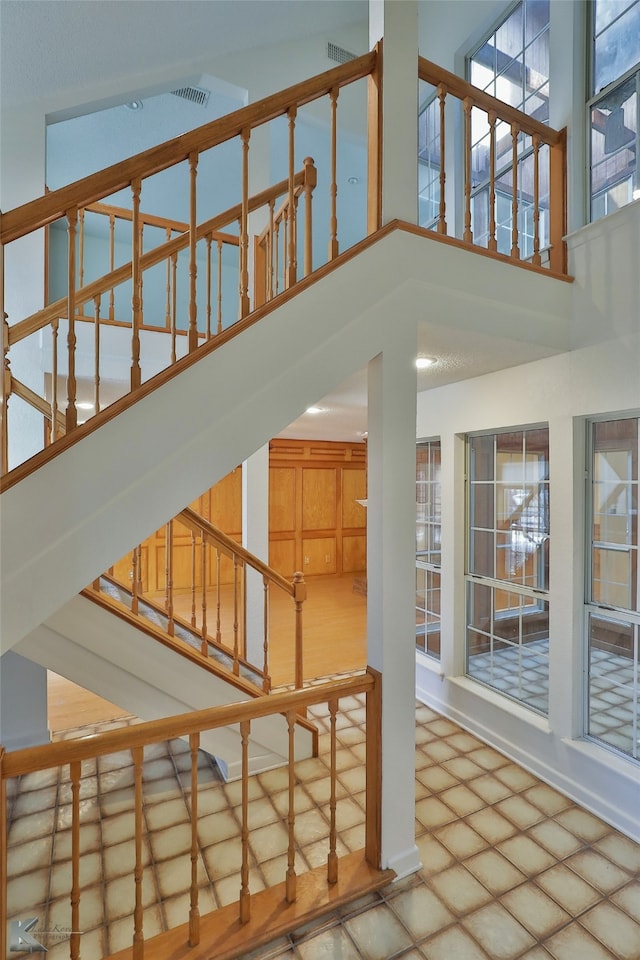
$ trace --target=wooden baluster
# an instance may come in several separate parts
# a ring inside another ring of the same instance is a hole
[[[100,354],[101,338],[100,333],[101,329],[100,325],[101,321],[100,319],[101,297],[99,295],[94,298],[94,416],[100,411]]]
[[[293,576],[295,615],[295,688],[301,689],[304,681],[303,676],[303,638],[302,607],[303,603],[306,598],[306,586],[302,572],[296,571]]]
[[[241,561],[240,565],[242,573],[241,584],[240,610],[241,612],[241,638],[240,648],[242,659],[247,660],[247,612],[246,608],[247,588],[247,567],[245,562]]]
[[[75,325],[76,253],[76,233],[78,212],[76,207],[67,212],[68,232],[68,292],[67,297],[68,331],[67,341],[68,349],[67,403],[66,416],[66,429],[68,433],[74,430],[77,425],[75,359],[76,338]]]
[[[141,289],[141,273],[140,260],[141,256],[140,243],[140,209],[141,179],[137,178],[131,182],[132,200],[132,338],[131,353],[132,357],[131,372],[131,390],[133,391],[139,388],[141,384],[140,349],[141,303],[140,297]]]
[[[223,328],[222,319],[222,250],[223,248],[222,241],[218,239],[217,244],[218,255],[217,268],[218,294],[217,295],[217,332],[218,334],[222,333]]]
[[[566,127],[560,133],[560,143],[549,146],[549,214],[550,218],[549,235],[550,250],[549,255],[549,265],[551,270],[559,274],[566,274],[567,266],[566,244],[564,238],[566,231]]]
[[[280,249],[279,241],[280,225],[280,220],[278,219],[275,223],[274,245],[275,251],[275,260],[274,264],[275,276],[275,285],[272,286],[272,291],[274,296],[277,296],[279,292],[279,263],[280,255],[279,257]]]
[[[330,116],[331,134],[330,157],[330,196],[331,200],[330,215],[330,234],[328,256],[329,262],[338,256],[339,248],[337,232],[337,112],[338,88],[333,88],[330,92]]]
[[[197,263],[196,259],[197,221],[196,187],[198,159],[198,154],[195,150],[189,156],[190,180],[190,209],[189,232],[189,273],[190,283],[188,348],[190,353],[198,347],[197,317]]]
[[[248,804],[249,783],[248,778],[248,742],[250,730],[250,721],[246,720],[240,722],[240,727],[242,751],[242,816],[241,839],[242,854],[241,869],[241,885],[239,902],[240,906],[240,924],[247,923],[250,917],[249,865],[248,867],[249,843]]]
[[[192,629],[196,627],[196,537],[194,531],[191,534],[191,622]]]
[[[381,844],[382,768],[381,764],[382,758],[381,722],[382,718],[382,693],[381,689],[382,675],[369,665],[366,672],[375,679],[375,686],[366,693],[366,803],[365,826],[365,854],[367,862],[377,870],[381,867]]]
[[[5,748],[0,745],[0,917],[8,918],[7,885],[8,879],[7,860],[8,838],[8,819],[6,785],[6,779],[4,773]],[[7,960],[7,940],[6,931],[4,928],[0,937],[0,960]]]
[[[237,676],[239,673],[239,627],[238,610],[239,606],[238,573],[238,567],[239,565],[237,556],[234,552],[233,561],[233,599],[234,609],[233,632],[234,637],[233,646],[233,671]]]
[[[166,558],[165,556],[166,572],[166,609],[168,621],[167,626],[167,631],[170,636],[174,636],[174,609],[173,586],[173,520],[169,520],[166,526],[165,541]]]
[[[516,260],[520,258],[518,231],[518,142],[519,129],[516,124],[512,123],[511,127],[512,147],[512,244],[510,254],[511,258]]]
[[[82,207],[78,212],[79,218],[79,288],[84,287],[84,235],[85,211]]]
[[[137,568],[139,557],[138,549],[136,546],[132,551],[132,575],[131,588],[132,592],[131,603],[131,610],[134,615],[138,615],[138,586],[139,580]]]
[[[263,672],[263,688],[265,693],[270,692],[269,663],[269,614],[270,610],[269,603],[269,582],[267,577],[263,575]]]
[[[541,266],[539,226],[540,215],[539,202],[539,157],[540,139],[538,134],[534,134],[532,139],[533,145],[533,162],[534,166],[533,179],[534,179],[533,216],[534,235],[532,263],[537,266]]]
[[[496,123],[497,117],[495,111],[488,111],[488,119],[490,131],[490,158],[489,162],[490,170],[489,199],[489,228],[488,249],[497,252],[496,222],[495,209],[496,200],[495,197],[495,177],[496,155]]]
[[[198,755],[200,736],[198,732],[190,734],[189,739],[191,762],[191,848],[190,856],[191,866],[189,929],[189,947],[196,947],[200,941],[200,925],[198,879],[198,855],[199,851],[198,834]]]
[[[79,915],[80,891],[80,785],[81,761],[71,761],[70,766],[71,790],[71,810],[72,816],[71,837],[72,882],[70,899],[71,915],[70,960],[79,960],[80,954],[80,919]]]
[[[201,647],[201,651],[204,656],[209,656],[209,645],[207,639],[207,573],[208,569],[207,560],[207,545],[204,535],[201,541],[201,558],[202,580],[202,617],[201,634],[202,640]]]
[[[171,258],[172,280],[172,309],[171,332],[171,363],[175,364],[177,356],[176,348],[177,334],[177,268],[178,256],[175,252]]]
[[[338,877],[338,859],[336,851],[336,736],[336,714],[338,706],[338,699],[332,699],[329,703],[330,725],[330,822],[329,849],[327,865],[327,879],[329,884],[336,884]]]
[[[166,296],[165,319],[165,325],[168,332],[171,328],[171,257],[168,257],[166,263]],[[171,228],[166,226],[165,237],[167,243],[171,238]]]
[[[465,177],[464,188],[465,200],[464,229],[463,238],[464,242],[471,244],[473,241],[473,236],[471,228],[471,114],[473,105],[471,100],[468,96],[463,102],[464,117],[465,121],[464,132],[464,147]]]
[[[221,557],[219,549],[216,548],[216,642],[221,645],[221,585],[220,581],[221,567]]]
[[[54,443],[58,436],[58,343],[59,321],[56,317],[52,322],[52,382],[51,413],[50,436],[50,443]]]
[[[250,129],[246,128],[241,132],[242,152],[242,192],[240,230],[240,305],[239,318],[247,316],[250,310],[249,293],[248,244],[249,244],[248,231],[249,169],[249,151]]]
[[[211,289],[211,279],[212,275],[211,264],[211,255],[212,237],[210,233],[206,238],[206,340],[208,341],[211,337],[211,318],[212,312]]]
[[[143,960],[144,950],[143,919],[143,904],[142,889],[143,871],[142,848],[143,820],[142,772],[143,754],[143,747],[133,747],[132,752],[134,767],[135,797],[135,855],[134,878],[135,895],[134,916],[133,960]]]
[[[285,285],[287,289],[295,285],[297,278],[297,235],[294,199],[295,195],[295,121],[297,113],[297,106],[291,106],[287,113],[289,122],[288,127],[289,135],[288,158],[289,167],[288,174],[288,197],[289,219],[289,231],[287,265]]]
[[[109,218],[109,270],[111,274],[114,271],[115,267],[115,215],[110,213]],[[115,291],[112,285],[109,294],[109,306],[108,310],[109,320],[113,323],[115,316]]]
[[[269,228],[267,236],[267,267],[266,280],[267,284],[266,297],[267,302],[273,298],[275,286],[274,281],[274,273],[277,254],[277,237],[274,245],[275,228],[274,223],[275,200],[269,200]]]
[[[289,220],[289,210],[287,206],[282,212],[282,260],[284,265],[283,270],[283,280],[282,289],[287,290],[287,258],[288,242]]]
[[[296,716],[295,711],[287,711],[288,736],[288,841],[286,884],[286,899],[288,903],[293,903],[296,899],[295,843],[295,726]]]
[[[446,134],[445,115],[445,104],[447,92],[446,87],[441,83],[437,88],[437,94],[439,99],[440,117],[440,152],[439,185],[440,192],[439,211],[439,216],[437,228],[437,232],[443,235],[447,235],[445,186],[446,180],[445,157],[445,138]]]

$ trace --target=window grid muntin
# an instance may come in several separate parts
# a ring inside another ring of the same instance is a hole
[[[549,518],[548,429],[545,424],[517,429],[474,434],[467,437],[466,609],[467,617],[466,671],[469,676],[543,714],[548,713],[548,588],[545,559],[543,576],[537,571],[535,585],[524,576],[519,581],[497,576],[498,537],[499,529],[498,491],[508,488],[525,490],[533,485],[538,487],[538,514],[542,510],[545,516],[543,538],[538,545],[538,556],[545,555],[549,538]],[[521,469],[509,478],[501,474],[499,454],[500,437],[520,441]],[[478,534],[486,534],[493,544],[491,567],[492,574],[478,573],[476,568],[475,539]],[[500,654],[505,650],[510,651],[509,660],[512,673],[510,691],[504,682],[494,682]],[[485,502],[484,527],[477,524],[476,501],[481,487],[489,487],[492,491],[492,503]],[[535,459],[536,468],[532,468],[530,442],[542,430],[542,458],[538,455]],[[485,591],[484,629],[476,620],[475,597],[482,595],[479,586]],[[473,637],[486,637],[488,649],[480,654],[481,659],[473,660]],[[532,639],[527,626],[540,617],[546,628],[542,637]],[[516,617],[517,621],[516,638],[510,640],[505,634],[505,625],[511,621],[512,629]],[[538,674],[534,692],[529,680],[532,673]],[[518,488],[513,487],[515,481],[522,482]],[[540,589],[541,578],[546,587]]]
[[[416,648],[434,659],[440,660],[440,583],[441,541],[441,444],[438,438],[417,442],[416,447]]]
[[[640,491],[640,417],[636,413],[616,416],[607,415],[587,421],[587,461],[586,465],[587,487],[586,496],[587,550],[585,576],[585,636],[586,662],[584,698],[585,710],[584,728],[586,737],[613,751],[635,760],[640,760],[640,582],[638,511]],[[602,602],[596,598],[594,588],[594,551],[602,541],[595,538],[595,511],[596,467],[596,430],[600,424],[636,423],[635,436],[630,438],[635,448],[630,451],[632,463],[632,483],[636,493],[630,509],[632,546],[636,557],[634,576],[635,609]],[[610,643],[595,647],[593,626],[595,622],[608,625],[611,631],[627,632],[630,637],[628,656],[623,647]]]
[[[637,159],[640,148],[640,33],[637,42],[637,60],[596,90],[596,42],[631,9],[635,7],[640,18],[640,0],[632,0],[603,30],[596,31],[597,2],[589,4],[589,84],[591,95],[587,103],[586,146],[589,163],[589,181],[588,185],[589,215],[592,222],[618,210],[640,196],[640,175]],[[629,143],[627,152],[632,160],[625,171],[614,171],[599,187],[595,186],[597,172],[605,167],[614,153],[620,155],[625,151],[623,147],[599,161],[594,162],[594,143],[596,139],[594,132],[594,111],[603,103],[609,100],[633,78],[635,82],[635,136]]]

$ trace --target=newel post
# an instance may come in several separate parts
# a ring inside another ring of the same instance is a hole
[[[303,162],[304,166],[305,222],[304,255],[304,275],[307,276],[313,271],[312,242],[312,206],[313,192],[317,184],[317,170],[311,157],[305,157]]]
[[[296,689],[301,689],[303,685],[303,638],[302,615],[302,606],[307,596],[307,589],[304,580],[304,576],[302,572],[298,571],[293,574],[293,596],[295,607],[295,685]]]
[[[567,266],[566,247],[565,241],[567,209],[566,208],[567,186],[566,174],[567,156],[567,131],[565,126],[560,132],[560,143],[549,146],[549,165],[550,169],[549,190],[550,234],[550,267],[553,272],[566,275]]]

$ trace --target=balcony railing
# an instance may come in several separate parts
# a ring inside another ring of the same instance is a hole
[[[139,545],[85,591],[87,596],[99,595],[129,610],[132,614],[160,627],[178,652],[196,654],[212,665],[218,663],[229,673],[242,678],[267,694],[271,689],[271,597],[275,590],[291,600],[291,615],[285,624],[279,617],[279,633],[291,630],[294,658],[293,684],[298,690],[304,683],[303,610],[307,590],[302,573],[295,573],[290,581],[246,550],[218,528],[189,508],[185,508],[178,516],[169,521],[156,538],[162,543],[160,558],[156,557],[152,577],[150,569],[152,542]],[[247,615],[248,574],[253,575],[255,588],[261,592],[260,610],[249,623]],[[183,584],[176,586],[178,564]]]
[[[174,956],[205,942],[211,956],[238,957],[335,905],[346,902],[393,879],[393,872],[380,870],[380,814],[381,792],[380,753],[380,675],[370,668],[366,673],[299,691],[284,693],[113,730],[89,738],[69,740],[8,753],[0,748],[0,914],[4,921],[30,916],[29,892],[12,873],[19,864],[9,857],[8,838],[9,801],[15,796],[16,778],[50,770],[69,793],[70,867],[64,896],[69,896],[69,926],[68,957],[79,960],[85,912],[83,894],[87,884],[94,885],[97,877],[86,875],[83,865],[86,815],[90,815],[84,795],[86,771],[101,757],[108,764],[110,754],[118,754],[120,768],[126,756],[132,765],[131,788],[122,791],[120,810],[133,820],[130,933],[132,947],[121,953],[136,960]],[[148,782],[144,759],[154,760],[153,745],[182,737],[188,745],[188,765],[183,775],[189,796],[187,809],[190,845],[180,861],[190,890],[182,924],[147,941],[144,926],[144,908],[149,901],[145,880],[146,821],[144,811],[154,781]],[[242,747],[242,776],[238,785],[237,896],[235,903],[202,916],[199,904],[203,832],[209,808],[205,803],[211,782],[199,782],[199,753],[201,733],[238,723]],[[283,771],[287,801],[277,834],[283,838],[280,877],[270,872],[276,885],[252,894],[249,883],[256,851],[251,847],[249,749],[252,727],[264,717],[279,718],[288,737],[288,760]],[[300,712],[317,706],[327,748],[323,758],[326,768],[327,825],[324,868],[301,873],[296,828],[298,804],[301,776],[297,771],[294,754],[294,728]],[[353,709],[354,696],[366,698],[364,850],[339,857],[341,803],[337,767],[337,734],[344,709]],[[7,960],[7,936],[0,937],[0,960]]]
[[[0,313],[3,317],[3,371],[0,400],[0,490],[11,484],[181,370],[196,351],[211,351],[251,325],[279,298],[291,296],[297,284],[323,269],[381,227],[381,46],[374,51],[4,214],[0,231],[1,255]],[[419,79],[429,92],[419,114],[420,217],[415,220],[434,238],[557,276],[566,276],[565,245],[566,137],[425,60],[419,59]],[[366,200],[356,218],[339,195],[337,161],[341,135],[341,93],[346,90],[349,136],[355,128],[367,163]],[[265,124],[286,158],[283,179],[258,193],[252,193],[252,132]],[[48,271],[45,289],[58,299],[33,313],[23,308],[36,296],[24,281],[25,245],[48,252],[59,268]],[[185,218],[171,221],[149,206],[164,195],[162,177],[171,169],[183,184]],[[223,212],[211,208],[217,158],[222,150],[233,153],[239,175],[234,183],[225,183],[225,198],[236,201]],[[309,105],[319,157],[295,158]],[[456,127],[460,120],[465,135],[461,176],[455,177]],[[417,224],[398,224],[420,232]]]

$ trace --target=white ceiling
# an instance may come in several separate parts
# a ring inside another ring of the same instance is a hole
[[[161,112],[169,127],[160,138],[178,135],[174,124],[188,129],[240,104],[243,90],[202,75],[197,65],[228,55],[325,32],[327,40],[339,41],[341,29],[367,20],[369,0],[137,0],[0,0],[0,89],[2,110],[36,101],[61,103],[65,91],[85,87],[99,90],[101,81],[113,78],[115,69],[133,80],[139,76],[141,89],[148,87],[157,64],[167,61],[176,64],[176,74],[200,79],[214,87],[209,116],[165,92],[163,100],[171,99],[171,110]],[[530,344],[450,329],[442,318],[430,316],[429,322],[419,322],[418,353],[437,358],[434,367],[418,373],[418,390],[425,390],[533,360],[548,352]],[[357,440],[367,430],[366,371],[359,372],[329,396],[316,398],[324,413],[303,416],[283,432],[282,436],[315,439]],[[90,143],[99,137],[113,142],[112,116],[118,116],[118,125],[131,121],[130,155],[148,145],[137,140],[135,115],[119,107],[117,113],[106,108],[98,116],[82,118],[84,141]],[[451,18],[454,5],[462,13],[471,6],[462,0],[429,4],[432,16]],[[70,164],[68,145],[65,152],[66,121],[50,127],[51,138]],[[51,170],[50,187],[60,186],[58,174]]]

